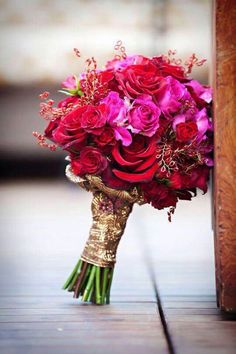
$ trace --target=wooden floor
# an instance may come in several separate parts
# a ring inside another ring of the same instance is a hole
[[[123,353],[168,354],[236,354],[236,323],[230,316],[222,315],[216,307],[214,277],[213,245],[209,196],[201,196],[192,203],[183,202],[177,211],[172,224],[168,223],[165,212],[159,212],[147,206],[136,207],[128,223],[125,235],[119,248],[117,264],[112,289],[111,305],[102,307],[82,304],[72,298],[71,294],[61,290],[61,286],[79,256],[87,236],[90,224],[90,205],[91,195],[81,191],[66,181],[3,183],[1,187],[1,207],[0,312],[0,354],[119,354]]]

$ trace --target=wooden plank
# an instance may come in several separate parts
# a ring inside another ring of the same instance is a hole
[[[177,353],[186,354],[235,354],[236,341],[235,330],[235,323],[230,322],[204,321],[202,318],[197,321],[186,321],[180,322],[174,317],[171,323],[170,330],[174,342],[176,347]]]
[[[235,319],[229,314],[222,314],[217,307],[215,299],[213,250],[208,254],[209,259],[203,261],[201,252],[196,252],[194,248],[190,245],[189,250],[189,254],[183,254],[181,260],[175,258],[175,253],[171,254],[171,258],[164,261],[159,259],[158,255],[152,252],[152,260],[151,264],[157,286],[161,299],[162,307],[168,331],[172,341],[176,353],[197,354],[231,354],[235,352],[236,325]],[[227,345],[224,344],[227,339]]]
[[[236,164],[236,84],[236,11],[235,0],[215,0],[214,7],[214,56],[215,60],[214,103],[215,152],[214,194],[215,204],[215,244],[217,291],[219,304],[222,310],[229,311],[236,311],[236,207],[236,190],[235,186]]]
[[[0,321],[4,323],[4,319],[8,317],[13,317],[13,320],[19,321],[22,316],[28,318],[34,318],[37,320],[38,316],[47,316],[49,319],[55,315],[60,316],[65,320],[71,315],[71,319],[74,321],[77,317],[80,322],[83,316],[88,316],[88,318],[96,318],[98,315],[102,317],[107,315],[116,316],[121,316],[126,314],[139,316],[148,315],[152,315],[156,313],[156,303],[147,303],[140,305],[140,303],[113,303],[109,306],[92,306],[89,304],[83,304],[79,302],[75,303],[70,303],[66,306],[61,301],[60,305],[58,302],[56,307],[52,308],[46,306],[37,308],[23,307],[25,308],[5,308],[1,309]]]

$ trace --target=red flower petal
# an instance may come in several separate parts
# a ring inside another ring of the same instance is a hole
[[[156,156],[155,155],[150,157],[141,164],[135,169],[135,172],[139,172],[145,170],[151,166],[156,160]]]
[[[142,162],[142,160],[138,160],[134,162],[130,162],[124,159],[121,155],[119,149],[119,145],[117,145],[119,144],[115,145],[114,150],[113,148],[112,154],[114,158],[120,165],[125,166],[135,166],[141,162]]]
[[[156,161],[150,169],[144,172],[140,173],[129,173],[117,170],[118,169],[114,169],[112,170],[115,175],[119,178],[121,179],[132,183],[137,182],[146,182],[151,181],[158,167],[158,163]]]

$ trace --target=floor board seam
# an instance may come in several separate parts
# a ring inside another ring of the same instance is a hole
[[[156,300],[157,308],[157,312],[160,318],[161,323],[164,335],[166,342],[168,348],[169,354],[177,354],[171,336],[167,322],[165,316],[157,284],[156,277],[154,269],[153,264],[147,243],[143,238],[139,237],[140,244],[143,256],[144,262],[145,263],[147,267],[147,271],[150,277]]]

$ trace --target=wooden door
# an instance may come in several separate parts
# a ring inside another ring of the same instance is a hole
[[[215,160],[214,183],[214,202],[215,224],[215,246],[216,268],[216,276],[218,303],[221,309],[225,311],[236,312],[236,0],[215,0],[213,13],[214,19],[213,29],[214,55],[214,71],[215,75],[214,82],[214,117],[215,139]]]

